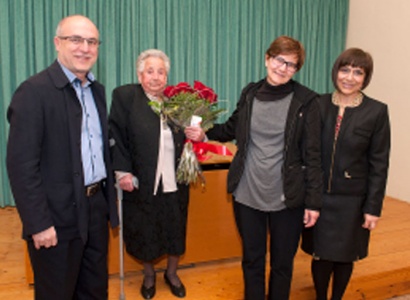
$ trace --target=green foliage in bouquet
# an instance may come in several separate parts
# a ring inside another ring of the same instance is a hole
[[[187,142],[184,147],[176,174],[177,178],[176,178],[178,183],[185,183],[187,184],[192,183],[196,184],[198,177],[202,184],[205,185],[205,179],[202,173],[201,167],[195,154],[193,150],[193,146],[192,142]]]
[[[194,115],[198,116],[202,118],[201,126],[205,132],[212,127],[219,114],[224,110],[222,109],[215,109],[216,103],[212,103],[203,98],[199,98],[198,94],[192,93],[183,92],[176,95],[169,100],[165,101],[163,106],[162,111],[170,120],[172,122],[182,128],[189,126],[191,121],[191,117]]]

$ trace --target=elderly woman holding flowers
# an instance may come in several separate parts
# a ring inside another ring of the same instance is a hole
[[[322,177],[320,158],[320,117],[316,100],[317,94],[291,78],[303,67],[305,55],[304,49],[300,42],[290,37],[282,36],[272,42],[264,57],[267,76],[258,82],[248,84],[243,90],[235,111],[224,124],[217,124],[206,133],[209,139],[224,141],[236,140],[238,149],[229,169],[228,178],[228,192],[233,193],[234,201],[234,213],[243,248],[242,266],[245,286],[245,300],[265,300],[265,274],[267,239],[269,231],[270,273],[268,287],[268,299],[284,300],[289,298],[294,259],[303,227],[312,227],[318,218],[321,205]],[[205,136],[199,128],[190,127],[185,130],[187,137],[193,140],[201,140]]]
[[[112,105],[109,118],[110,130],[114,145],[112,150],[113,164],[120,188],[124,190],[123,205],[124,241],[128,252],[143,263],[144,271],[144,278],[141,288],[141,295],[146,299],[152,299],[155,294],[156,275],[154,268],[154,261],[167,255],[167,268],[164,274],[165,281],[169,286],[173,295],[180,298],[185,297],[186,292],[183,284],[177,274],[177,268],[180,257],[185,251],[187,212],[189,193],[189,186],[185,184],[178,184],[176,180],[176,163],[181,155],[185,138],[184,132],[158,112],[152,102],[162,103],[163,99],[163,92],[166,87],[168,74],[170,67],[170,61],[166,54],[156,49],[152,49],[141,52],[136,63],[136,68],[139,84],[131,84],[118,87],[113,92]]]

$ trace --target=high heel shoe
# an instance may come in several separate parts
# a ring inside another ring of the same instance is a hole
[[[186,290],[184,285],[181,280],[181,282],[180,286],[173,285],[171,281],[169,279],[166,272],[165,270],[164,275],[164,279],[166,283],[170,288],[172,294],[177,297],[182,298],[184,298],[186,295]]]
[[[140,292],[143,298],[146,299],[151,299],[155,296],[156,290],[156,279],[155,275],[151,275],[153,276],[144,276],[144,279],[141,286]],[[145,282],[145,277],[154,277],[154,282],[153,286],[147,288],[144,284]]]

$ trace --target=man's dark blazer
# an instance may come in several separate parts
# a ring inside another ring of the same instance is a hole
[[[73,237],[79,231],[84,241],[86,236],[87,226],[87,210],[85,205],[86,201],[81,152],[81,135],[82,109],[75,91],[56,60],[51,66],[22,83],[15,92],[7,113],[10,129],[7,150],[7,168],[12,191],[23,225],[23,237],[27,239],[33,234],[40,232],[52,226],[56,228],[59,239]],[[94,80],[91,86],[101,124],[103,138],[104,158],[107,171],[107,178],[103,188],[109,213],[107,214],[113,227],[118,226],[118,220],[113,173],[110,161],[107,122],[107,113],[104,87]]]

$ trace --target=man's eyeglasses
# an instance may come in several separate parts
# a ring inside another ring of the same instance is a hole
[[[97,47],[101,44],[101,41],[97,40],[99,39],[91,38],[84,38],[80,36],[59,36],[58,38],[63,40],[67,40],[71,42],[73,44],[78,46],[84,44],[84,41],[86,41],[88,45],[88,46]]]
[[[279,56],[274,56],[276,57],[272,57],[274,64],[278,67],[280,67],[284,65],[285,63],[287,71],[293,73],[297,71],[298,67],[296,63],[291,62],[287,61],[281,57]]]

